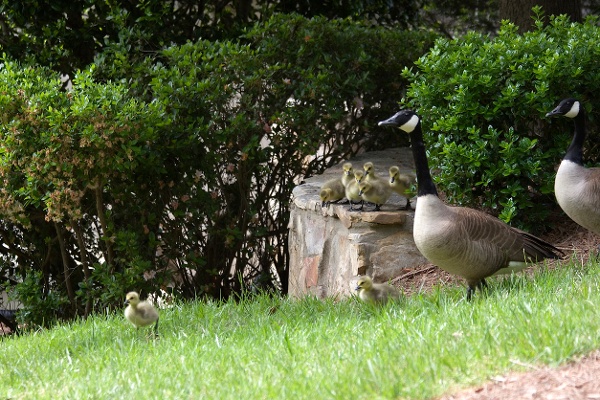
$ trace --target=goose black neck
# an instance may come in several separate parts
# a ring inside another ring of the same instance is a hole
[[[564,158],[566,160],[568,160],[580,165],[583,165],[583,147],[585,139],[586,134],[585,129],[585,120],[584,111],[581,109],[577,116],[574,119],[574,124],[575,126],[573,140],[568,148]]]
[[[416,171],[418,188],[417,192],[418,196],[422,196],[430,194],[438,196],[437,190],[431,176],[428,163],[421,127],[420,121],[415,128],[410,134],[414,162]]]

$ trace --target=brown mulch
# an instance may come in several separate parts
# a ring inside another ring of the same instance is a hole
[[[556,368],[544,366],[528,365],[530,372],[520,373],[511,373],[495,377],[483,385],[465,389],[443,396],[438,400],[473,400],[554,399],[583,400],[600,399],[600,350]],[[590,232],[571,221],[560,221],[559,228],[547,235],[539,235],[545,240],[553,244],[565,253],[565,260],[573,258],[582,264],[586,263],[590,255],[598,254],[598,245],[600,245],[600,237]],[[417,292],[428,291],[437,285],[464,285],[463,281],[429,264],[408,271],[391,282],[400,287],[407,295]],[[555,268],[560,266],[560,260],[546,261],[546,268]],[[528,269],[529,273],[540,267],[533,266]]]

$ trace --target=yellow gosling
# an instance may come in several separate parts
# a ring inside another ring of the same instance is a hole
[[[367,303],[384,304],[390,299],[395,300],[399,299],[400,294],[399,290],[395,287],[389,284],[385,283],[382,284],[374,283],[370,277],[366,276],[361,276],[357,282],[357,285],[355,289],[358,293],[360,299]]]
[[[342,182],[344,186],[345,187],[355,179],[354,176],[354,172],[352,164],[348,162],[349,163],[344,163],[343,166]]]
[[[145,327],[155,323],[154,333],[158,335],[158,330],[159,314],[152,304],[145,300],[141,301],[137,292],[129,292],[126,296],[125,304],[127,305],[124,312],[126,319],[136,327],[136,328]]]
[[[349,183],[345,189],[345,195],[348,200],[350,204],[350,211],[358,211],[363,209],[363,200],[359,193],[359,184],[364,178],[364,172],[360,170],[354,171],[354,180]],[[360,208],[356,209],[354,207],[355,204],[360,204]]]
[[[392,191],[389,185],[386,181],[382,180],[374,181],[361,182],[359,185],[359,193],[363,200],[371,203],[375,204],[375,211],[380,211],[381,205],[385,204],[391,195]]]
[[[413,175],[405,174],[401,174],[398,166],[393,166],[389,168],[389,173],[390,179],[389,183],[392,191],[397,193],[401,196],[405,198],[407,202],[405,208],[406,210],[410,209],[410,200],[407,194],[407,190],[409,190],[416,181],[416,177]]]
[[[320,193],[320,198],[322,203],[322,207],[329,206],[330,203],[340,201],[345,195],[345,188],[340,178],[336,178],[327,181],[322,185]]]

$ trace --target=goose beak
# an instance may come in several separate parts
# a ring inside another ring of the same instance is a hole
[[[129,300],[127,300],[123,303],[126,305],[129,305]]]
[[[546,114],[546,117],[549,117],[558,115],[562,115],[561,107],[559,106],[554,109]]]
[[[355,291],[358,291],[362,288],[360,286],[356,286],[355,289]]]
[[[396,114],[389,118],[385,120],[378,122],[378,126],[396,126],[400,125],[398,121],[397,122],[397,117],[398,117],[400,113],[396,113]]]

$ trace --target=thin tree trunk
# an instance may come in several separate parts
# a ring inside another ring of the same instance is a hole
[[[62,260],[65,285],[68,297],[72,307],[74,315],[76,315],[77,307],[75,300],[75,295],[70,277],[69,264],[69,259],[66,248],[62,231],[60,226],[56,222],[54,223],[58,239]]]
[[[535,27],[532,10],[533,6],[541,6],[545,17],[544,22],[546,25],[549,21],[549,16],[554,15],[567,14],[573,22],[580,22],[582,19],[581,4],[581,0],[563,1],[565,0],[523,0],[519,1],[509,0],[498,0],[499,14],[500,19],[505,20],[509,20],[519,27],[519,32],[523,33],[531,30]]]
[[[114,255],[113,248],[112,239],[109,235],[108,225],[106,220],[106,216],[104,211],[103,196],[103,187],[99,178],[95,190],[96,205],[101,231],[100,236],[105,238],[104,242],[106,246],[106,252],[105,256],[107,264],[111,273],[114,272]]]
[[[72,220],[71,224],[75,233],[78,244],[80,251],[80,259],[82,264],[82,268],[86,283],[89,283],[91,279],[91,274],[89,268],[89,262],[87,256],[87,252],[85,246],[85,242],[83,236],[82,230],[77,221]],[[91,313],[92,306],[92,302],[88,293],[86,296],[86,304],[84,313],[86,317],[88,315]]]

